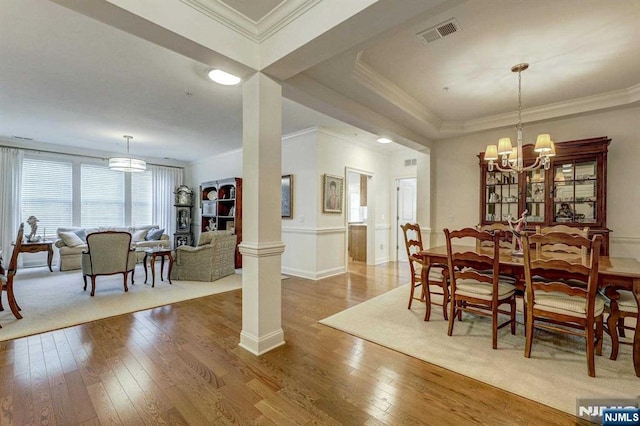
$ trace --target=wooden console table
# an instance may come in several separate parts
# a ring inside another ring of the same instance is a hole
[[[51,273],[52,271],[53,248],[52,250],[53,241],[40,241],[38,242],[23,242],[20,246],[19,253],[35,253],[44,251],[48,251],[47,263]]]

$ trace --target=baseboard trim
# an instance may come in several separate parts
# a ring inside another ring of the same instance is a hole
[[[283,329],[279,329],[261,337],[254,336],[244,331],[241,332],[239,345],[240,347],[257,356],[264,354],[276,348],[285,344]]]

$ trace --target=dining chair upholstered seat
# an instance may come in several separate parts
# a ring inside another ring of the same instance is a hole
[[[600,248],[602,243],[602,235],[595,235],[592,239],[560,232],[523,235],[525,284],[525,328],[526,332],[525,357],[530,358],[531,354],[535,329],[544,329],[579,336],[586,339],[586,350],[588,375],[595,378],[595,354],[601,355],[602,350],[604,299],[597,291]],[[569,247],[561,253],[554,253],[543,250],[546,245],[559,245]]]
[[[423,249],[423,245],[420,227],[417,223],[407,223],[401,226],[403,233],[411,276],[410,291],[408,309],[410,309],[414,300],[424,301],[426,308],[424,321],[428,321],[430,317],[432,303],[437,305],[442,306],[444,320],[448,319],[447,306],[450,298],[449,293],[446,269],[446,265],[439,264],[429,265],[424,271],[423,260],[419,253]],[[442,301],[440,302],[431,299],[432,293],[440,295]],[[420,291],[419,297],[416,297],[416,290]],[[427,285],[422,285],[426,279]]]
[[[609,305],[610,314],[607,320],[607,329],[612,341],[612,348],[610,358],[616,361],[619,349],[619,344],[633,345],[633,342],[621,341],[619,337],[626,337],[625,330],[635,330],[635,328],[625,324],[625,318],[633,318],[637,321],[639,320],[638,307],[634,296],[631,291],[625,290],[619,290],[616,294],[618,298],[611,298]]]
[[[447,254],[448,268],[450,272],[450,288],[451,300],[449,316],[448,335],[452,336],[456,320],[462,320],[462,313],[466,312],[492,317],[492,348],[497,350],[497,334],[499,329],[509,325],[511,329],[511,335],[516,333],[516,307],[515,296],[516,288],[513,279],[500,279],[499,255],[500,249],[500,231],[482,231],[472,228],[465,228],[460,230],[444,230],[447,246]],[[509,319],[499,324],[499,314],[507,314]],[[509,310],[501,309],[501,305],[507,305]],[[472,243],[464,246],[465,242]],[[485,245],[485,241],[492,244]]]
[[[87,237],[87,251],[82,253],[81,260],[81,265],[85,292],[87,288],[87,277],[91,277],[91,296],[95,295],[96,276],[106,275],[123,274],[123,278],[124,292],[128,291],[127,281],[129,273],[131,273],[132,284],[134,284],[134,272],[137,258],[135,250],[131,250],[131,234],[127,232],[107,231],[91,233]]]

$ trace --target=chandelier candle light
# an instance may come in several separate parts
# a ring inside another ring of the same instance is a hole
[[[500,171],[505,172],[514,172],[518,173],[538,169],[542,167],[547,171],[550,167],[550,157],[555,156],[555,146],[549,134],[542,134],[538,135],[534,148],[534,152],[538,153],[534,163],[525,167],[523,159],[522,123],[521,80],[521,73],[530,66],[526,63],[522,63],[512,67],[510,71],[518,73],[518,122],[516,127],[517,131],[517,146],[513,147],[511,143],[511,139],[507,137],[499,139],[498,145],[488,145],[483,158],[488,161],[488,170],[493,172],[494,166]],[[493,162],[498,160],[501,155],[501,165]]]
[[[130,140],[134,137],[127,135],[122,136],[127,140],[127,157],[115,157],[109,159],[109,169],[126,172],[144,172],[146,169],[146,162],[142,160],[131,158],[129,151],[129,146]]]

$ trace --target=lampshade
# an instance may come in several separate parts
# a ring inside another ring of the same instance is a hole
[[[534,149],[535,152],[542,153],[546,153],[551,151],[551,144],[552,142],[549,134],[541,134],[537,136],[537,137]]]
[[[142,172],[146,170],[146,161],[132,158],[119,157],[109,158],[109,169],[116,170],[126,172]]]
[[[498,155],[497,146],[495,145],[488,145],[485,152],[484,156],[484,160],[498,160]]]
[[[509,154],[508,160],[510,163],[514,163],[517,162],[518,156],[518,149],[515,147],[514,147]]]
[[[126,172],[142,172],[146,170],[146,161],[132,158],[129,155],[129,148],[130,140],[134,137],[127,135],[122,136],[127,140],[127,153],[128,157],[115,157],[109,159],[109,169]]]
[[[500,155],[506,155],[510,154],[512,150],[512,146],[510,138],[506,137],[508,138],[500,138],[498,142],[498,149],[497,153]]]
[[[555,156],[556,154],[555,144],[553,140],[551,140],[550,143],[551,150],[545,154],[549,157]]]

